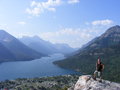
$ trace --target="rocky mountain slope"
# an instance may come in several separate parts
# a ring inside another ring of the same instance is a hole
[[[103,73],[103,77],[108,80],[118,82],[120,82],[120,77],[119,79],[120,73],[120,66],[119,68],[120,64],[120,26],[116,25],[117,26],[114,26],[110,28],[104,33],[100,36],[91,41],[81,49],[77,51],[77,53],[75,55],[71,56],[64,60],[53,62],[56,64],[60,66],[61,67],[71,69],[87,74],[92,74],[95,70],[95,64],[98,58],[102,58],[101,59],[103,63],[104,65],[105,63],[105,69]]]
[[[91,75],[83,75],[79,77],[79,75],[64,75],[62,76],[47,77],[37,78],[25,78],[13,80],[0,81],[0,90],[120,90],[120,84],[118,83],[113,82],[105,80],[102,80],[102,82],[99,82],[98,79],[99,81],[98,77],[96,82],[95,80],[93,80]]]
[[[74,86],[69,88],[68,90],[120,90],[120,84],[118,83],[113,82],[105,80],[102,80],[102,82],[99,82],[97,79],[97,81],[91,78],[93,77],[90,75],[82,75],[84,76],[80,76],[77,82]]]
[[[75,84],[79,77],[78,75],[65,75],[63,76],[58,76],[50,77],[34,78],[29,79],[29,77],[27,80],[27,78],[12,80],[0,81],[0,90],[66,90],[73,85]]]

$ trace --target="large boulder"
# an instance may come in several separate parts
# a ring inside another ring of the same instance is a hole
[[[99,81],[98,77],[97,80],[94,80],[91,75],[82,75],[84,76],[80,76],[76,84],[72,87],[67,90],[120,90],[120,84],[119,83],[111,82],[106,80],[102,80],[102,82],[99,82]]]

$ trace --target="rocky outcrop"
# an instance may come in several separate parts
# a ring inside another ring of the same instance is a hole
[[[119,83],[111,82],[106,80],[102,80],[102,82],[99,82],[99,81],[98,77],[97,80],[94,80],[91,75],[82,75],[84,76],[80,76],[79,79],[76,84],[72,87],[67,90],[120,90],[120,84]]]

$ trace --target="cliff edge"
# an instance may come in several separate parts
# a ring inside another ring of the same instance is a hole
[[[103,81],[101,82],[100,83],[98,77],[97,80],[94,80],[91,75],[82,75],[84,76],[80,76],[76,84],[68,89],[69,90],[120,90],[120,84],[118,83],[113,82],[105,80],[101,80]]]

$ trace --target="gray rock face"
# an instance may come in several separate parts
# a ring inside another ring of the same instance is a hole
[[[102,82],[99,82],[98,79],[96,80],[93,79],[91,75],[82,75],[84,76],[80,76],[78,81],[77,82],[74,87],[69,88],[68,90],[120,90],[120,84],[119,83],[111,82],[106,80],[102,80]]]

